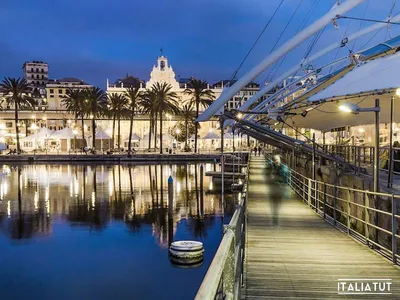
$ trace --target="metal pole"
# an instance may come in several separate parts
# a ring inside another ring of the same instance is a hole
[[[313,138],[312,142],[313,144],[312,161],[312,169],[313,167],[312,172],[313,172],[312,175],[314,177],[312,177],[315,182],[316,178],[316,169],[315,160],[316,156],[315,149],[316,151],[315,146],[315,133],[313,133]]]
[[[395,96],[391,96],[390,109],[390,119],[389,138],[389,147],[388,166],[388,187],[391,188],[393,183],[393,120],[394,108],[394,104]]]
[[[171,219],[173,218],[173,180],[172,176],[169,176],[168,181],[168,218]]]
[[[221,187],[221,194],[222,212],[222,218],[224,215],[224,120],[221,116],[220,120],[221,138],[221,180],[222,180]]]
[[[202,219],[204,215],[204,208],[203,185],[204,169],[203,165],[200,165],[200,215]]]
[[[380,103],[379,99],[375,99],[375,108],[377,108],[377,111],[375,111],[375,133],[374,154],[374,192],[378,192],[379,188],[379,137],[380,139],[379,127],[380,119],[379,121],[380,113],[379,111]]]
[[[396,203],[396,199],[392,194],[392,258],[393,264],[397,264],[397,250],[398,246],[396,234],[397,230],[397,221],[396,217],[397,211]]]

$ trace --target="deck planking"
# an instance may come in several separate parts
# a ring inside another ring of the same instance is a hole
[[[245,277],[245,299],[400,299],[400,269],[396,266],[367,247],[362,245],[330,225],[312,211],[291,189],[288,185],[281,184],[277,185],[271,177],[266,172],[264,160],[260,157],[252,157],[250,163],[250,170],[248,190]],[[337,295],[337,281],[341,278],[392,278],[392,295]]]

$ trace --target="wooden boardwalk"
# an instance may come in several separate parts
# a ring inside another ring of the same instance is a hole
[[[250,164],[250,172],[248,192],[247,221],[247,233],[245,271],[245,299],[396,299],[400,299],[400,269],[365,246],[358,243],[343,233],[334,228],[317,215],[286,185],[274,183],[266,173],[264,161],[259,157],[252,157]],[[392,279],[392,295],[337,295],[338,280],[343,278],[363,278]]]

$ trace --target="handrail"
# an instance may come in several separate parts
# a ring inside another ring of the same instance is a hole
[[[241,299],[241,292],[243,276],[244,251],[245,243],[245,214],[247,194],[247,177],[244,183],[240,202],[235,211],[228,225],[224,225],[224,234],[221,242],[210,266],[199,289],[195,298],[197,300],[224,299]]]
[[[312,179],[292,169],[288,166],[291,174],[288,183],[291,187],[302,200],[319,215],[332,225],[342,230],[344,229],[348,235],[369,246],[376,250],[382,255],[391,259],[394,264],[399,264],[398,244],[400,236],[397,233],[400,215],[397,211],[397,206],[400,200],[400,195],[358,189],[354,188],[335,185]],[[386,228],[375,221],[380,218],[387,218],[388,222],[380,224],[388,224]],[[384,203],[384,201],[390,201],[386,211],[377,203]],[[362,200],[362,203],[358,203],[353,200],[358,198]],[[383,243],[384,240],[390,241],[390,245]],[[357,215],[357,211],[364,211]]]

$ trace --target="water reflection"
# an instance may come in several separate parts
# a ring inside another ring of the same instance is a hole
[[[159,245],[166,248],[173,239],[179,222],[186,219],[185,225],[195,238],[207,236],[208,228],[215,223],[215,218],[222,211],[219,195],[210,193],[210,179],[206,177],[201,181],[199,177],[199,165],[191,164],[182,165],[148,165],[144,166],[124,165],[49,165],[1,166],[2,171],[0,181],[0,230],[12,239],[28,239],[34,236],[45,236],[53,234],[53,222],[65,222],[74,228],[86,229],[90,232],[100,232],[116,224],[122,224],[133,234],[140,232],[145,225],[151,226],[152,234]],[[168,178],[171,174],[174,180],[174,208],[172,221],[168,221]],[[232,211],[235,205],[234,201],[229,201],[227,210]],[[211,169],[212,165],[206,164],[205,170]]]

